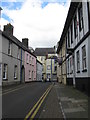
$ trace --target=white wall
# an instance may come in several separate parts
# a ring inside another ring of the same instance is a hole
[[[78,77],[88,77],[88,37],[75,51],[75,76]],[[86,46],[86,60],[87,68],[87,72],[82,72],[83,68],[82,70],[82,48],[85,44]],[[77,60],[76,53],[79,49],[80,55],[80,73],[77,73]]]

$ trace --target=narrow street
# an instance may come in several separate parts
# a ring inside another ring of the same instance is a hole
[[[8,87],[3,88],[2,103],[2,110],[3,118],[20,118],[24,119],[37,118],[58,118],[62,119],[71,118],[88,118],[88,97],[83,93],[77,90],[72,87],[63,85],[56,82],[55,83],[49,82],[35,82],[33,83],[28,83],[24,85],[12,86],[10,88]]]
[[[52,83],[27,83],[29,84],[22,85],[15,87],[9,88],[11,89],[7,88],[5,91],[5,89],[3,90],[2,101],[2,110],[3,118],[25,118],[25,117],[28,113],[30,110],[35,104],[39,99],[45,91],[50,85]]]

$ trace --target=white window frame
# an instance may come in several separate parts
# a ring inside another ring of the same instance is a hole
[[[29,64],[31,64],[31,56],[29,56]]]
[[[82,48],[82,68],[83,70],[87,69],[87,64],[86,61],[87,63],[86,58],[86,46],[85,44]],[[85,51],[84,52],[84,50],[85,50]]]
[[[80,72],[80,54],[79,49],[76,53],[77,63],[77,72]]]
[[[31,71],[29,69],[29,79],[31,79]]]
[[[17,79],[17,71],[18,69],[16,64],[14,67],[14,79]]]
[[[70,47],[70,31],[68,29],[68,35],[67,33],[68,37],[68,47]]]
[[[72,68],[73,64],[72,61],[73,63],[73,58],[71,56],[69,60],[70,62],[70,73],[72,74],[73,73],[73,69]]]
[[[70,33],[71,39],[71,44],[73,44],[73,24],[71,24],[70,29],[71,35]]]
[[[32,64],[34,67],[34,58],[32,56]]]
[[[11,45],[12,45],[11,41],[9,41],[8,46],[8,55],[11,55]]]
[[[8,78],[7,77],[8,68],[7,64],[4,64],[3,67],[3,78],[4,80]]]
[[[47,70],[51,70],[51,65],[47,65]]]
[[[28,65],[29,60],[28,62],[28,53],[26,56],[26,61]]]
[[[78,10],[79,22],[79,30],[81,31],[83,28],[83,13],[82,2],[81,2],[79,7]]]
[[[74,18],[74,31],[75,39],[78,35],[78,31],[77,22],[77,13]]]

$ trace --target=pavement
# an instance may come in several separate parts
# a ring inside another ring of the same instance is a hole
[[[73,118],[77,118],[88,119],[88,96],[74,88],[70,86],[62,85],[64,84],[55,83],[45,102],[45,104],[39,117],[40,118],[60,118],[60,120],[63,119],[68,119],[68,118],[73,120]]]

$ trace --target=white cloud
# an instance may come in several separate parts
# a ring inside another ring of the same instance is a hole
[[[5,10],[8,16],[13,20],[14,30],[14,34],[17,38],[21,40],[23,38],[24,38],[28,37],[30,42],[29,41],[29,45],[33,47],[33,48],[38,47],[54,47],[52,46],[56,45],[60,38],[63,28],[66,18],[68,10],[69,4],[68,2],[65,6],[63,4],[55,3],[49,3],[46,7],[42,8],[41,5],[41,1],[39,0],[26,0],[21,9],[19,10]]]

